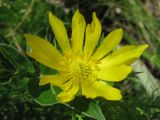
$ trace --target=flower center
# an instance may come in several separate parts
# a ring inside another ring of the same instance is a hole
[[[67,66],[67,74],[77,79],[81,80],[85,80],[90,79],[95,76],[95,71],[99,70],[98,69],[97,64],[89,57],[84,54],[79,54],[80,53],[76,54],[67,54],[65,57],[65,66]]]
[[[71,72],[76,78],[81,79],[86,79],[90,77],[92,73],[92,70],[88,64],[81,62],[77,63],[74,63],[76,64],[72,67]]]

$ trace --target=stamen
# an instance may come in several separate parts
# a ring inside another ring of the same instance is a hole
[[[79,81],[84,80],[90,79],[94,77],[96,77],[94,73],[94,72],[98,70],[98,66],[97,65],[90,56],[87,55],[83,53],[71,52],[70,52],[66,54],[64,58],[65,60],[64,59],[65,63],[65,66],[67,66],[67,72],[63,74],[68,74],[69,76],[73,76],[73,78],[75,78],[79,80]]]

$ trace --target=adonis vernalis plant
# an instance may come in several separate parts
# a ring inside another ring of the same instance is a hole
[[[99,40],[101,35],[101,23],[97,17],[95,12],[93,12],[93,20],[91,24],[86,25],[85,19],[81,13],[77,10],[74,15],[72,19],[72,32],[71,39],[69,39],[63,22],[51,13],[49,13],[49,21],[53,31],[56,39],[61,49],[59,50],[46,40],[37,36],[29,34],[24,34],[27,41],[27,46],[30,48],[27,54],[42,64],[58,71],[58,73],[53,75],[41,75],[39,85],[51,84],[53,86],[58,86],[62,90],[57,96],[57,100],[61,102],[68,102],[74,99],[77,94],[83,95],[87,98],[91,98],[102,97],[108,100],[120,100],[122,97],[120,90],[110,85],[108,81],[115,82],[120,81],[124,79],[132,72],[132,68],[130,65],[137,60],[148,46],[149,45],[144,44],[140,45],[130,45],[122,47],[115,51],[112,50],[117,47],[121,40],[123,35],[123,29],[117,29],[110,33],[105,37],[100,46],[96,46]]]

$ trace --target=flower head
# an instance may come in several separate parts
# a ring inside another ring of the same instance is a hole
[[[31,49],[26,53],[31,57],[43,64],[49,67],[58,71],[58,73],[54,75],[42,75],[40,79],[39,85],[44,85],[50,83],[51,85],[60,87],[63,91],[57,95],[57,99],[62,102],[67,102],[73,100],[78,92],[79,92],[87,98],[91,98],[102,97],[108,100],[119,100],[122,98],[120,90],[109,85],[107,81],[117,82],[122,80],[128,76],[132,71],[131,64],[138,59],[143,52],[143,51],[149,46],[145,44],[136,46],[132,45],[123,47],[114,52],[110,52],[120,43],[123,35],[123,29],[117,29],[112,32],[106,37],[104,39],[99,47],[96,46],[100,38],[102,28],[100,22],[97,17],[95,12],[93,12],[93,20],[91,24],[86,25],[85,19],[81,13],[77,10],[74,15],[72,19],[72,32],[71,39],[69,39],[63,22],[51,13],[49,13],[49,21],[53,31],[56,39],[61,49],[61,52],[55,47],[46,40],[37,36],[29,34],[25,34],[27,44]]]

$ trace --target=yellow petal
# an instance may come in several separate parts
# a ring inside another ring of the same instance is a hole
[[[101,60],[101,63],[99,65],[100,68],[105,68],[113,66],[123,64],[127,64],[125,65],[131,64],[136,61],[148,46],[149,45],[144,44],[143,45],[133,46],[135,45],[127,46],[123,47],[118,50],[114,52],[112,52],[114,53],[110,55]]]
[[[102,97],[108,100],[120,100],[122,98],[121,93],[118,89],[112,87],[106,84],[104,84],[99,81],[96,81],[90,84],[86,84],[82,83],[82,94],[86,96],[86,98],[93,98],[91,99],[98,97]]]
[[[74,79],[69,79],[65,82],[63,82],[62,87],[61,89],[65,91],[69,90],[72,86],[74,82]]]
[[[58,43],[60,46],[63,52],[66,52],[71,49],[67,33],[66,29],[62,21],[55,16],[51,14],[53,13],[49,12],[49,21],[53,31],[55,35],[56,40],[57,38]]]
[[[118,66],[116,66],[107,68],[99,69],[101,70],[97,72],[97,78],[102,79],[100,80],[112,81],[117,82],[115,81],[120,81],[127,77],[128,74],[131,73],[132,69],[130,66],[122,65]]]
[[[82,50],[84,35],[86,23],[84,18],[83,15],[78,11],[80,10],[77,10],[74,15],[72,19],[72,39],[71,43],[72,41],[72,46],[74,50],[79,51],[81,52]]]
[[[63,102],[68,102],[74,99],[76,94],[77,94],[77,93],[79,89],[79,81],[74,79],[73,80],[72,85],[71,83],[69,87],[68,85],[69,89],[67,90],[62,91],[60,94],[59,93],[57,97],[58,101]]]
[[[90,24],[87,25],[86,30],[85,43],[84,52],[90,55],[92,54],[95,47],[100,37],[101,33],[101,28],[102,30],[100,22],[96,16],[96,14],[94,11],[93,16],[93,20],[90,26]]]
[[[58,70],[64,70],[64,67],[59,63],[63,60],[63,56],[57,51],[57,49],[52,46],[53,45],[48,42],[48,41],[41,38],[37,36],[29,34],[25,34],[25,37],[27,41],[27,46],[29,47],[29,51],[27,53],[28,55],[36,60],[42,64],[43,64],[51,68]]]
[[[48,83],[54,86],[57,86],[61,88],[64,82],[65,82],[70,78],[63,77],[65,76],[55,75],[42,75],[40,79],[39,85],[41,86],[42,85],[48,84]]]
[[[110,33],[109,34],[106,38],[105,37],[103,41],[95,53],[93,57],[94,57],[94,59],[98,60],[102,58],[103,57],[113,49],[119,44],[122,38],[123,34],[123,30],[121,29],[117,29],[115,30]]]

